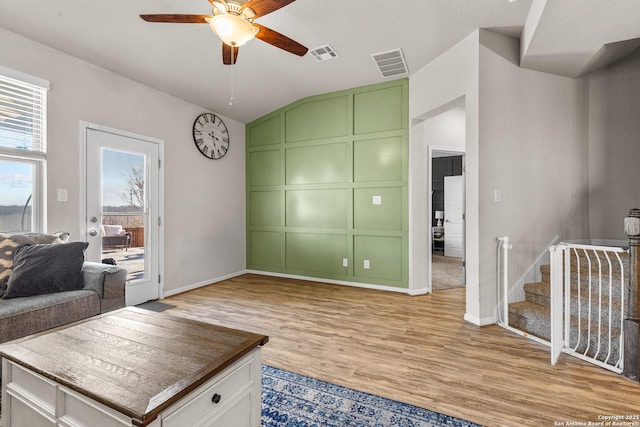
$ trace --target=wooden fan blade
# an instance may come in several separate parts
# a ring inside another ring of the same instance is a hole
[[[241,10],[249,7],[254,10],[256,14],[255,18],[261,17],[281,8],[291,3],[296,0],[250,0],[242,5]]]
[[[253,22],[253,25],[259,28],[259,32],[256,34],[256,38],[260,39],[272,45],[296,55],[303,56],[308,52],[308,48],[293,40],[269,28]]]
[[[208,20],[212,17],[209,15],[200,15],[178,14],[153,14],[151,15],[139,15],[142,19],[148,22],[165,23],[208,23]]]
[[[222,43],[222,51],[223,63],[226,65],[232,65],[232,48],[233,50],[233,64],[235,64],[237,60],[239,49],[239,47],[232,47],[224,43]]]

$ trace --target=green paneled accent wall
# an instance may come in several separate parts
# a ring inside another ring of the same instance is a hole
[[[261,269],[267,267],[279,269],[282,265],[281,260],[281,238],[280,233],[276,232],[258,231],[250,231],[249,238],[250,243],[249,256],[249,260],[251,264]]]
[[[406,288],[408,280],[408,78],[389,82],[305,98],[247,124],[247,269]],[[365,259],[370,268],[364,268]]]
[[[402,187],[390,187],[388,188],[358,188],[354,189],[354,228],[358,229],[381,230],[402,230]],[[378,197],[382,204],[373,204],[373,197]]]
[[[286,254],[286,265],[287,269],[302,272],[309,272],[335,274],[344,274],[348,268],[342,267],[342,259],[347,257],[347,238],[345,235],[323,234],[299,233],[286,233],[286,240],[287,249]]]
[[[277,116],[263,122],[251,129],[251,133],[248,140],[251,141],[251,145],[252,147],[275,144],[279,144],[281,139],[281,131],[280,118]]]
[[[293,227],[312,228],[319,229],[330,229],[335,228],[346,229],[348,225],[350,190],[344,189],[325,189],[323,190],[294,190],[286,192],[286,227]]]
[[[402,280],[402,239],[398,237],[360,236],[354,236],[354,247],[355,269],[356,275],[371,278],[381,278],[393,280]],[[365,260],[369,260],[369,269],[364,268]]]
[[[354,95],[354,134],[360,134],[378,132],[382,132],[390,130],[399,130],[406,126],[406,121],[403,116],[403,103],[407,101],[403,99],[403,87],[396,86],[382,89],[373,88]]]
[[[289,108],[284,112],[285,118],[286,135],[285,136],[286,142],[291,142],[315,140],[333,137],[346,136],[349,129],[349,96],[345,94],[338,96],[318,98],[302,102]]]
[[[285,159],[286,169],[285,173],[286,179],[286,184],[318,184],[347,182],[351,179],[349,175],[350,169],[349,161],[351,157],[349,154],[350,148],[346,142],[332,144],[316,145],[286,149]]]
[[[403,166],[403,138],[399,136],[394,137],[366,140],[354,141],[354,181],[358,182],[377,181],[398,181],[402,180]]]
[[[256,191],[250,193],[250,203],[252,207],[251,211],[250,224],[252,226],[280,226],[281,211],[280,192],[278,191]]]
[[[249,153],[249,164],[256,165],[260,165],[260,167],[252,167],[249,172],[248,181],[250,187],[279,185],[281,182],[281,155],[280,150],[270,150],[268,151],[258,151]]]

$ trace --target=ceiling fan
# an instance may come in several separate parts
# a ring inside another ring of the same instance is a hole
[[[222,0],[218,1],[208,0],[213,7],[211,15],[179,14],[163,14],[139,15],[142,19],[148,22],[173,23],[204,23],[209,24],[211,28],[222,40],[222,49],[223,63],[227,65],[235,64],[238,56],[239,47],[255,37],[265,42],[298,56],[304,56],[308,50],[305,46],[267,27],[254,23],[255,19],[262,17],[291,3],[296,0]]]

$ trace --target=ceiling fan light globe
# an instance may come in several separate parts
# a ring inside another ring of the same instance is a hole
[[[213,17],[209,23],[212,30],[226,45],[237,47],[241,46],[255,37],[258,29],[245,19],[237,15],[231,14],[221,14]]]

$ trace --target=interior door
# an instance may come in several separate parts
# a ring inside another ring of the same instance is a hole
[[[462,258],[464,253],[464,175],[444,177],[445,200],[444,209],[445,223],[444,221],[445,230],[444,234],[445,240],[445,256],[456,257]]]
[[[114,263],[128,270],[125,294],[127,305],[133,305],[160,298],[159,256],[160,252],[160,141],[139,137],[113,130],[86,126],[84,130],[85,150],[85,237],[89,244],[86,254],[87,261]]]

